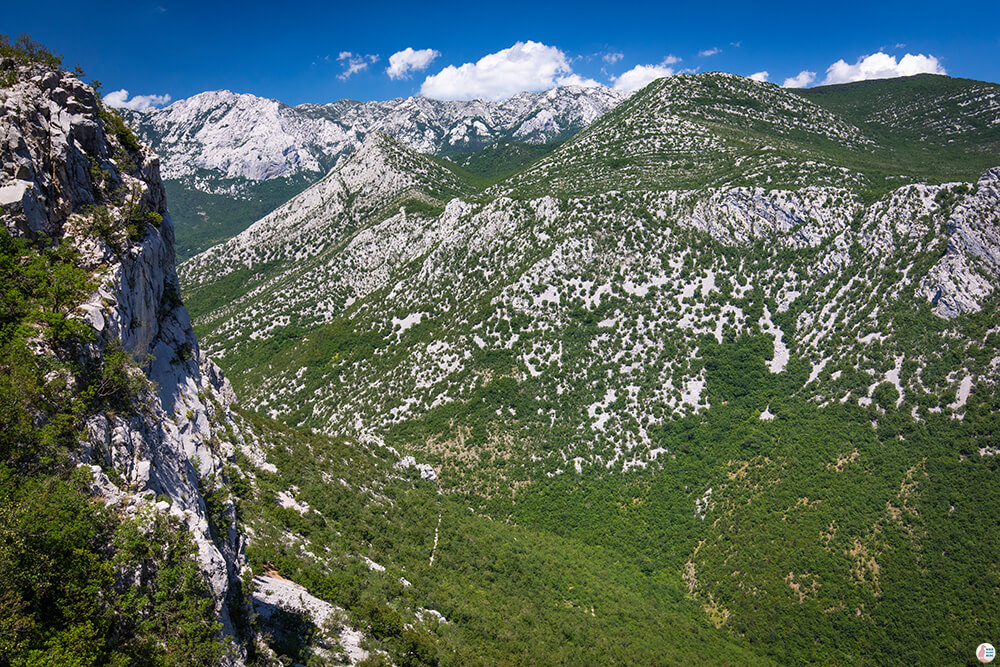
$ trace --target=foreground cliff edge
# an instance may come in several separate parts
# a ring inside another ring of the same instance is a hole
[[[50,369],[38,394],[32,395],[24,385],[4,387],[33,417],[32,428],[42,434],[55,420],[86,436],[66,453],[49,445],[34,453],[16,429],[4,428],[6,464],[64,476],[71,461],[90,476],[91,492],[102,499],[121,524],[134,520],[152,542],[152,526],[162,524],[182,542],[190,539],[212,613],[202,614],[202,640],[216,639],[212,619],[217,617],[220,636],[232,638],[223,652],[214,640],[208,650],[218,658],[239,662],[247,655],[241,644],[249,638],[247,593],[240,577],[246,571],[242,540],[236,531],[233,502],[222,490],[227,480],[224,462],[232,456],[232,419],[233,392],[215,365],[202,354],[179,296],[174,261],[173,228],[166,206],[157,157],[138,143],[122,122],[102,107],[90,86],[44,64],[5,58],[0,63],[5,85],[0,93],[0,160],[3,166],[0,221],[17,254],[8,258],[6,279],[33,257],[56,253],[62,258],[47,277],[55,290],[71,291],[69,276],[80,282],[82,302],[43,303],[16,322],[5,316],[5,325],[20,326],[37,368]],[[126,560],[113,571],[113,591],[169,594],[155,586],[161,563],[154,543],[138,568]],[[14,646],[36,644],[30,626],[22,637],[5,638]],[[121,550],[113,539],[94,548],[117,559]],[[148,637],[143,641],[161,640],[166,653],[190,642]],[[119,636],[99,650],[110,655],[121,649]],[[31,609],[31,592],[21,591],[20,604]],[[192,606],[196,606],[198,582],[192,582]],[[26,299],[42,292],[36,285]],[[70,622],[64,632],[76,632]]]

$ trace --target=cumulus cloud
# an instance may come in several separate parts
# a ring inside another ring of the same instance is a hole
[[[590,78],[586,78],[574,73],[560,77],[557,81],[558,86],[596,87],[600,86],[601,84],[595,80]]]
[[[368,55],[357,54],[347,51],[343,51],[339,53],[337,60],[343,64],[344,70],[338,77],[342,80],[346,80],[351,76],[357,73],[368,69],[370,65],[378,61],[380,57],[376,54],[366,54]]]
[[[807,86],[814,82],[816,77],[816,73],[806,70],[800,71],[800,73],[793,77],[787,78],[782,85],[786,88],[802,88]]]
[[[705,50],[699,51],[698,55],[701,57],[707,57],[715,55],[721,52],[721,49],[717,47],[713,47]]]
[[[669,55],[660,63],[663,65],[671,65],[676,64],[681,62],[682,60],[681,58],[673,55]]]
[[[603,55],[602,58],[604,62],[610,64],[614,64],[618,62],[624,58],[624,54],[619,52],[608,52]]]
[[[668,66],[668,62],[677,62],[669,60],[672,56],[659,65],[638,65],[627,71],[618,77],[613,78],[613,85],[615,89],[632,92],[640,89],[657,79],[675,74],[675,70]]]
[[[464,100],[480,98],[495,100],[503,99],[523,91],[537,91],[564,85],[598,85],[597,83],[574,74],[565,53],[558,48],[532,41],[514,43],[511,47],[485,56],[475,63],[466,63],[458,67],[451,65],[434,75],[426,77],[421,87],[421,94],[430,98],[446,100]]]
[[[169,103],[171,99],[170,94],[158,95],[137,95],[129,99],[129,94],[126,89],[122,89],[106,94],[101,100],[107,105],[114,108],[122,108],[137,111],[146,111],[151,109],[158,108]]]
[[[389,67],[385,70],[391,79],[400,79],[408,77],[413,73],[427,69],[431,62],[442,54],[438,51],[433,49],[414,50],[411,46],[394,54],[389,57]]]
[[[768,81],[769,77],[769,71],[760,71],[750,75],[749,78],[755,81],[764,82]]]
[[[841,59],[834,63],[828,68],[823,84],[834,84],[873,79],[881,79],[915,75],[923,73],[946,74],[945,70],[936,57],[932,56],[906,54],[899,60],[883,52],[860,57],[853,66]]]

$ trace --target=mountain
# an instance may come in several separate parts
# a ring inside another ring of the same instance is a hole
[[[971,627],[979,637],[997,633],[997,543],[971,528],[1000,510],[1000,498],[988,485],[996,471],[1000,190],[996,85],[937,77],[896,80],[803,93],[714,72],[655,81],[546,156],[485,189],[398,143],[371,142],[327,177],[236,237],[181,264],[179,272],[196,331],[253,409],[290,424],[384,443],[430,467],[445,496],[461,498],[473,513],[622,555],[650,577],[683,582],[685,598],[701,607],[704,619],[777,662],[864,663],[876,653],[935,663],[962,661]]]
[[[417,151],[445,155],[474,151],[503,142],[537,146],[568,138],[620,102],[625,95],[607,88],[563,87],[540,93],[522,93],[498,103],[483,100],[446,102],[419,97],[369,102],[344,100],[328,104],[305,104],[293,107],[273,100],[227,91],[207,92],[176,102],[163,109],[140,112],[122,111],[126,119],[163,158],[164,172],[184,257],[235,234],[315,181],[356,150],[369,134],[385,133]]]

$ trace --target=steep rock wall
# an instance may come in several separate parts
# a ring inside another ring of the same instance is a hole
[[[0,220],[12,235],[62,240],[75,248],[97,289],[75,312],[94,332],[83,354],[88,360],[99,359],[118,349],[126,351],[134,361],[130,372],[141,388],[131,410],[103,410],[86,418],[85,435],[77,454],[80,465],[92,467],[95,490],[127,516],[146,510],[170,514],[190,531],[225,634],[245,637],[247,628],[236,611],[245,601],[239,578],[246,564],[242,538],[236,531],[234,506],[226,488],[225,462],[232,455],[233,391],[217,367],[202,354],[179,296],[173,249],[173,227],[167,210],[157,156],[138,144],[124,125],[101,107],[92,89],[72,76],[36,65],[26,66],[3,59],[0,71],[15,73],[13,85],[0,89]],[[241,662],[239,650],[232,659]]]

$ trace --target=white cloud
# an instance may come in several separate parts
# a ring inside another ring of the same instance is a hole
[[[906,54],[897,62],[896,57],[880,52],[873,54],[860,57],[854,65],[850,65],[842,59],[832,64],[828,69],[823,84],[834,84],[873,79],[882,79],[913,75],[922,73],[947,74],[936,57],[932,56]]]
[[[586,78],[574,73],[560,77],[557,81],[558,86],[596,87],[602,86],[601,84],[595,80],[590,78]]]
[[[385,70],[391,79],[400,79],[408,77],[413,73],[424,70],[429,66],[432,61],[441,55],[439,51],[432,49],[413,50],[412,46],[389,56],[389,67]]]
[[[814,82],[816,77],[816,73],[807,70],[803,70],[798,75],[786,79],[782,85],[786,88],[802,88],[807,86]]]
[[[768,81],[769,77],[769,71],[760,71],[750,75],[749,78],[755,81],[764,82]]]
[[[604,54],[602,58],[604,62],[610,64],[614,64],[618,62],[624,58],[624,54],[619,52],[609,52]]]
[[[668,55],[661,63],[663,65],[671,65],[679,63],[683,60],[676,56],[672,55]]]
[[[638,65],[627,71],[618,77],[613,78],[613,88],[630,92],[638,90],[644,87],[653,81],[663,77],[671,76],[676,73],[673,68],[666,65],[664,60],[664,64],[658,65]]]
[[[446,100],[464,100],[480,98],[495,100],[503,99],[523,91],[537,91],[564,85],[599,85],[589,79],[584,79],[574,74],[565,53],[558,48],[532,41],[516,43],[511,47],[485,56],[475,63],[466,63],[458,67],[450,65],[434,75],[426,77],[421,87],[421,94],[430,98]]]
[[[163,106],[169,103],[171,99],[170,94],[158,95],[137,95],[128,100],[129,94],[126,88],[106,94],[102,97],[102,101],[107,105],[114,108],[123,108],[135,111],[145,111]]]
[[[342,63],[345,69],[338,77],[342,80],[346,80],[354,74],[365,70],[380,59],[377,54],[366,54],[368,55],[357,54],[347,51],[343,51],[339,53],[337,60]]]
[[[717,47],[713,47],[705,50],[699,51],[698,55],[701,57],[707,57],[715,55],[721,52],[721,49]]]

